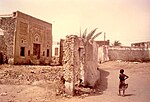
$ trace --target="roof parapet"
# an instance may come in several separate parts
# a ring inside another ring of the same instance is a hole
[[[3,14],[1,15],[0,16],[1,17],[13,17],[13,14]]]

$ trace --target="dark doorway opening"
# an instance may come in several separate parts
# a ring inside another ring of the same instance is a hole
[[[38,57],[37,58],[38,60],[40,57],[40,44],[33,44],[33,55]]]
[[[20,52],[20,56],[25,56],[25,47],[21,47]]]
[[[49,57],[49,49],[47,49],[47,57]]]

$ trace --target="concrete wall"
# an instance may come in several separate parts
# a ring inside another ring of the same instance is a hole
[[[127,47],[109,47],[108,54],[110,60],[116,60],[131,61],[146,61],[150,60],[150,49],[146,48],[141,48]]]

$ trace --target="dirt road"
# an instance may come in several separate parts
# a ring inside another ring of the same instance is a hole
[[[150,63],[142,63],[124,62],[108,62],[101,64],[99,67],[101,71],[101,85],[100,87],[101,93],[97,95],[89,95],[91,96],[86,95],[82,97],[83,96],[77,96],[69,98],[62,97],[58,96],[55,96],[52,90],[52,87],[43,86],[37,85],[0,85],[0,102],[149,102],[150,98]],[[119,96],[118,95],[118,86],[119,82],[118,77],[119,73],[119,69],[120,69],[123,68],[125,69],[125,75],[126,73],[129,77],[126,82],[130,85],[126,91],[126,93],[125,97]]]
[[[67,102],[149,102],[150,100],[150,63],[137,63],[129,62],[131,63],[125,62],[108,62],[100,65],[102,82],[101,87],[102,94],[101,95],[91,96],[86,97],[82,99],[74,98],[71,99]],[[127,90],[126,89],[126,93],[125,97],[119,96],[118,95],[118,86],[119,82],[118,77],[119,73],[119,69],[123,68],[125,69],[125,73],[129,76],[129,80],[128,78],[126,82],[130,85],[129,86]]]

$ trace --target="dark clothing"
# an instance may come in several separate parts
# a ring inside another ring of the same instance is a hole
[[[129,84],[125,84],[125,80],[129,77],[128,76],[124,74],[120,74],[119,77],[120,81],[119,86],[119,90],[123,90],[127,89],[128,85]]]

